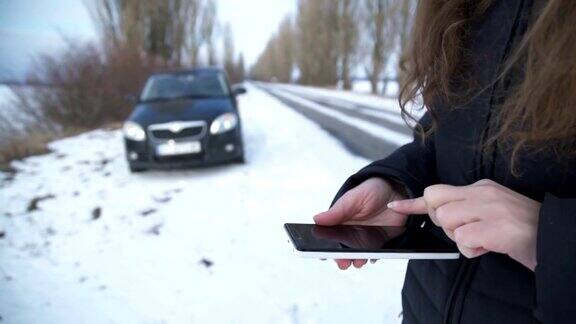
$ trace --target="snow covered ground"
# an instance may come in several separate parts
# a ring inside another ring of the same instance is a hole
[[[52,143],[53,154],[30,158],[15,164],[20,171],[12,181],[0,181],[0,252],[0,317],[4,323],[372,323],[394,323],[400,321],[400,294],[405,268],[404,261],[382,261],[359,270],[339,271],[332,262],[302,259],[293,255],[282,227],[283,222],[311,222],[311,216],[327,207],[333,195],[344,180],[368,161],[353,156],[338,142],[316,125],[254,87],[249,87],[249,92],[240,101],[248,164],[179,171],[155,171],[133,175],[128,173],[119,132],[101,130]]]
[[[352,85],[352,90],[355,92],[364,93],[368,94],[371,93],[371,85],[369,80],[355,80]],[[386,96],[390,96],[393,97],[398,95],[399,87],[398,83],[394,81],[389,81],[386,86]],[[384,85],[384,82],[379,82],[378,89],[382,89]]]
[[[365,93],[360,93],[349,91],[345,91],[323,88],[304,86],[293,84],[275,84],[275,86],[298,92],[305,94],[327,97],[331,97],[337,99],[349,100],[350,101],[371,107],[400,113],[400,110],[397,99],[386,98]]]
[[[2,105],[9,100],[12,95],[9,87],[4,85],[0,85],[0,105]]]
[[[287,99],[302,106],[328,116],[352,127],[358,128],[362,132],[387,141],[397,146],[406,144],[412,141],[413,137],[409,132],[403,133],[395,131],[381,125],[375,120],[368,121],[358,118],[352,117],[346,114],[316,103],[310,100],[302,98],[289,92],[282,91],[292,87],[283,86],[278,87],[271,87],[270,91],[277,96]],[[386,118],[388,121],[403,127],[405,123],[399,114],[388,114],[390,113],[379,109],[379,111],[368,111],[363,113],[373,117]],[[356,107],[350,106],[348,110],[357,111]],[[297,93],[303,92],[299,90]]]
[[[24,129],[25,126],[30,124],[31,120],[30,116],[23,113],[14,106],[14,103],[17,99],[16,95],[9,86],[3,85],[0,84],[0,120],[10,121],[10,129],[14,128],[17,129]],[[22,86],[16,88],[21,91],[29,92],[34,91],[34,87],[26,87]],[[0,134],[0,144],[6,135],[7,134]]]
[[[294,84],[274,84],[272,86],[306,95],[328,98],[337,99],[340,105],[344,101],[365,106],[374,109],[382,110],[395,115],[400,118],[401,110],[397,99],[393,98],[378,96],[366,93],[361,93],[357,92],[336,90],[324,88],[303,86]],[[412,105],[409,109],[412,115],[416,117],[421,117],[425,111],[413,106]]]
[[[11,100],[13,100],[13,93],[11,89],[7,86],[3,85],[0,85],[0,116],[3,115],[8,115],[12,113],[13,113],[12,108],[10,105]]]

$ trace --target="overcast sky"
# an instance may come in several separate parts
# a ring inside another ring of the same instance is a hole
[[[39,52],[52,52],[58,50],[62,43],[62,35],[84,40],[96,39],[96,33],[89,14],[86,9],[84,0],[0,0],[0,77],[11,76],[22,76],[30,64],[30,57]],[[237,51],[244,52],[247,64],[252,64],[257,58],[271,35],[276,29],[278,24],[285,15],[294,13],[297,0],[218,0],[220,20],[224,23],[230,23],[235,37]]]

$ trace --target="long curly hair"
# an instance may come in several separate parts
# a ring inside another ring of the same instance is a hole
[[[510,168],[515,174],[515,164],[520,154],[550,150],[557,154],[559,161],[576,154],[576,1],[566,0],[547,0],[532,18],[528,29],[519,44],[515,47],[493,82],[494,85],[503,84],[512,71],[522,77],[508,87],[499,108],[494,111],[491,123],[496,131],[482,143],[482,151],[487,154],[495,144],[500,149],[504,149],[511,154]],[[435,1],[420,1],[417,8],[411,38],[401,61],[401,80],[400,103],[405,120],[414,120],[409,108],[417,101],[436,118],[433,101],[442,100],[454,108],[481,90],[474,86],[474,80],[462,80],[468,61],[465,46],[470,24],[486,12],[494,0],[439,0]],[[436,129],[435,122],[426,129],[416,124],[417,130],[424,139]],[[463,85],[470,91],[461,91]]]

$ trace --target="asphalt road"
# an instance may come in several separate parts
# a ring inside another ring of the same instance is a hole
[[[400,146],[398,137],[407,138],[411,136],[410,128],[398,120],[399,113],[384,110],[360,104],[354,101],[317,94],[310,93],[273,85],[259,83],[257,86],[301,114],[315,122],[340,141],[352,153],[370,160],[380,159],[388,155]],[[367,131],[365,126],[360,128],[357,124],[361,124],[382,129],[385,134]],[[335,113],[341,118],[334,118]]]

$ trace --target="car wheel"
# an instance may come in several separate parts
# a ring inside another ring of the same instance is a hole
[[[242,153],[235,161],[236,163],[241,164],[245,164],[246,162],[245,155]]]
[[[131,173],[138,173],[142,172],[146,170],[145,168],[137,167],[134,166],[130,164],[129,167]]]

